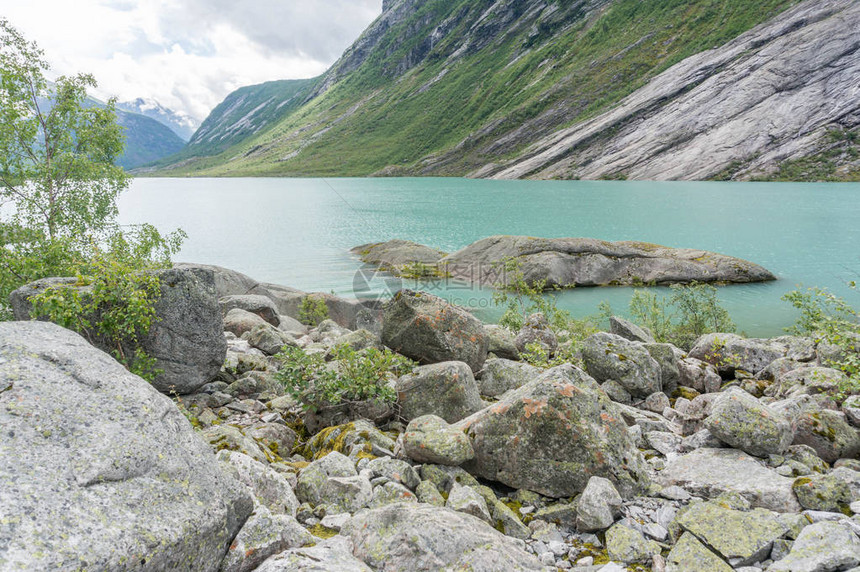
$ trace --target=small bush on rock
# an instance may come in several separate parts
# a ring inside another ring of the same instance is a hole
[[[835,398],[840,402],[850,395],[860,393],[860,313],[844,300],[823,288],[815,287],[805,291],[797,290],[788,293],[782,297],[801,312],[796,324],[786,330],[797,335],[813,337],[818,344],[829,344],[833,350],[823,359],[824,365],[843,371],[848,379],[841,383]]]
[[[72,286],[54,286],[31,298],[33,318],[41,317],[84,335],[92,343],[98,340],[110,347],[115,358],[132,372],[151,382],[159,372],[154,368],[155,360],[139,347],[139,339],[148,333],[156,318],[154,306],[160,292],[159,280],[156,276],[142,272],[135,272],[135,266],[114,256],[107,256],[98,254],[77,274],[77,283]]]
[[[298,320],[302,323],[309,326],[316,327],[325,320],[329,318],[329,311],[324,299],[313,296],[306,296],[300,303],[298,309]]]
[[[316,411],[320,408],[364,401],[393,402],[397,398],[394,389],[388,383],[389,375],[399,376],[411,370],[416,363],[387,349],[379,350],[372,348],[357,351],[346,345],[335,346],[333,353],[334,361],[327,364],[322,354],[308,354],[296,347],[285,347],[276,357],[282,364],[276,376],[289,394],[299,401],[305,410]]]
[[[662,298],[652,291],[644,290],[635,290],[630,302],[629,311],[634,321],[650,330],[658,342],[667,342],[688,350],[698,337],[706,333],[719,332],[731,333],[736,331],[736,327],[726,310],[721,306],[717,297],[717,289],[710,285],[693,282],[688,285],[671,285],[671,295],[667,298]]]

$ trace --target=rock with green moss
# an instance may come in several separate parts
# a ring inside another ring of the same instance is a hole
[[[432,294],[405,289],[400,291],[384,306],[383,315],[382,341],[388,347],[423,364],[453,361],[466,362],[473,372],[480,371],[487,356],[489,342],[482,323],[465,309],[454,306]]]
[[[713,364],[721,374],[732,375],[739,371],[756,375],[777,359],[786,357],[799,362],[809,362],[815,359],[815,347],[813,339],[790,336],[768,339],[745,338],[733,333],[709,333],[698,338],[688,356]]]
[[[328,480],[334,477],[353,477],[358,474],[352,460],[337,451],[332,451],[327,455],[312,462],[300,471],[295,492],[300,502],[307,502],[314,506],[320,504],[323,500],[323,490]]]
[[[782,414],[761,403],[758,399],[740,389],[731,388],[719,395],[712,406],[710,415],[705,421],[705,426],[712,434],[725,443],[752,455],[762,457],[772,454],[780,454],[786,451],[794,438],[794,433],[790,423]]]
[[[512,360],[520,360],[520,354],[514,342],[514,335],[506,328],[499,325],[492,324],[483,326],[488,337],[488,352],[493,354],[498,358]]]
[[[353,554],[372,568],[378,570],[470,570],[475,572],[518,571],[543,571],[543,566],[536,558],[524,550],[522,542],[505,536],[480,519],[467,514],[422,504],[397,503],[380,508],[361,512],[348,522],[342,530],[342,534],[349,536],[354,544]]]
[[[221,565],[220,572],[251,572],[269,557],[289,549],[311,545],[314,543],[314,537],[291,516],[283,514],[273,514],[263,506],[258,506],[233,540]]]
[[[652,540],[646,539],[642,533],[637,530],[621,524],[615,524],[606,533],[606,542],[607,554],[611,560],[621,562],[626,564],[651,562],[653,556],[661,554],[661,546]]]
[[[239,428],[229,425],[215,425],[208,428],[202,432],[203,438],[209,442],[212,447],[216,452],[224,450],[240,452],[250,457],[255,460],[263,463],[268,462],[269,458],[257,442],[252,438],[244,434]]]
[[[591,476],[602,476],[610,479],[622,495],[632,495],[647,488],[649,481],[644,461],[629,435],[621,412],[590,376],[570,363],[548,370],[538,378],[518,389],[505,394],[500,401],[465,419],[455,426],[467,432],[475,451],[475,458],[463,466],[473,474],[517,488],[526,488],[551,497],[564,497],[576,495],[584,489]]]
[[[847,377],[845,373],[836,369],[824,367],[803,367],[786,372],[776,376],[775,383],[767,388],[766,395],[781,399],[794,395],[801,394],[815,395],[824,393],[832,396],[838,393],[840,387],[846,383]]]
[[[267,323],[268,324],[259,324],[255,326],[246,334],[247,340],[251,346],[258,349],[267,355],[271,356],[281,352],[284,346],[294,347],[298,347],[298,344],[293,337],[281,330]]]
[[[267,559],[254,572],[322,572],[327,571],[350,572],[374,572],[371,568],[354,556],[352,544],[348,539],[341,536],[334,536],[317,543],[316,545],[289,549]]]
[[[670,552],[666,560],[666,572],[691,572],[695,571],[724,572],[733,572],[732,567],[705,546],[691,533],[685,532]]]
[[[541,370],[527,363],[500,358],[493,358],[487,360],[481,373],[478,383],[480,394],[487,397],[497,397],[512,389],[516,389],[529,382],[540,374]]]
[[[818,456],[815,450],[808,446],[802,445],[792,445],[783,455],[787,461],[794,461],[801,464],[808,469],[809,472],[816,473],[823,473],[829,470],[830,466]]]
[[[713,498],[725,492],[735,492],[740,494],[750,502],[752,506],[765,508],[778,512],[799,512],[801,508],[797,501],[792,489],[793,479],[781,476],[774,471],[766,467],[758,460],[741,451],[730,449],[701,448],[685,455],[669,461],[658,477],[658,483],[665,487],[676,485],[684,488],[695,495]]]
[[[813,572],[843,570],[852,569],[860,564],[860,538],[848,527],[835,522],[818,522],[804,528],[795,541],[788,555],[770,566],[767,572]]]
[[[486,522],[492,523],[491,516],[484,499],[476,490],[469,486],[465,486],[454,484],[446,501],[446,507],[450,509],[477,517]]]
[[[678,361],[679,380],[678,385],[694,389],[700,393],[711,393],[719,391],[722,381],[716,369],[712,364],[690,357],[686,357]]]
[[[464,432],[446,423],[444,419],[434,415],[425,415],[411,420],[403,436],[403,450],[407,456],[417,462],[456,466],[475,457],[471,442]]]
[[[459,361],[450,361],[418,367],[412,372],[401,377],[396,384],[396,389],[401,416],[408,421],[426,415],[435,415],[450,423],[458,421],[483,408],[485,404],[481,399],[472,371],[466,363]]]
[[[441,465],[426,464],[421,466],[420,473],[423,480],[433,483],[440,492],[447,494],[455,484],[471,486],[476,487],[481,485],[476,478],[462,468],[458,467]]]
[[[644,398],[656,391],[662,391],[662,372],[659,364],[642,345],[618,336],[604,332],[599,332],[586,338],[582,345],[582,355],[586,371],[600,383],[609,379],[617,381],[634,397]]]
[[[340,477],[330,476],[323,484],[320,490],[318,506],[324,506],[327,513],[338,513],[347,512],[352,513],[368,506],[373,497],[373,488],[368,478],[362,475]]]
[[[299,503],[290,484],[285,477],[273,469],[261,463],[242,453],[230,451],[223,451],[219,453],[219,458],[233,467],[238,480],[250,488],[260,503],[275,514],[287,514],[295,516]]]
[[[384,242],[360,245],[353,248],[349,251],[361,258],[362,262],[374,265],[397,276],[422,277],[414,275],[420,269],[432,276],[438,275],[436,264],[446,253],[411,241],[395,239]]]
[[[491,512],[491,517],[494,528],[507,536],[524,540],[528,540],[531,536],[531,530],[523,522],[521,516],[514,512],[514,509],[498,499],[490,508]]]
[[[246,429],[246,434],[252,438],[261,446],[268,449],[271,453],[285,458],[289,456],[296,442],[297,438],[296,432],[291,428],[279,423],[257,423]]]
[[[796,479],[793,486],[796,495],[800,503],[804,508],[814,510],[837,512],[844,510],[854,501],[860,500],[860,473],[849,469],[839,467],[826,474],[814,474]]]
[[[544,314],[539,311],[528,316],[518,333],[515,339],[515,344],[518,351],[523,353],[527,352],[527,348],[539,346],[548,355],[554,355],[558,347],[558,340],[556,334],[550,326]]]
[[[541,520],[552,523],[561,527],[572,528],[576,527],[578,512],[578,505],[575,503],[557,502],[539,509],[533,515],[534,520]]]
[[[380,457],[369,461],[365,468],[372,473],[372,478],[384,477],[391,481],[402,484],[413,491],[421,481],[419,474],[410,464],[403,460],[386,457]]]
[[[390,451],[395,448],[395,441],[389,436],[382,432],[372,423],[366,420],[357,420],[352,422],[336,426],[328,427],[320,431],[309,440],[301,454],[308,459],[318,459],[327,455],[333,451],[347,455],[355,450],[359,450],[367,456],[371,456],[375,447]]]
[[[416,488],[416,492],[419,502],[437,506],[445,506],[445,500],[435,485],[431,481],[422,480]]]
[[[355,351],[359,351],[371,348],[382,351],[384,349],[379,336],[365,329],[360,329],[355,331],[347,333],[335,339],[332,347],[346,346]],[[333,353],[330,349],[326,357],[333,357]]]
[[[854,458],[860,455],[860,435],[857,430],[848,423],[841,412],[820,408],[812,404],[807,404],[796,420],[797,427],[793,444],[806,444],[814,449],[820,458],[831,465],[841,458]]]
[[[0,322],[0,508],[0,568],[7,570],[217,570],[226,549],[254,508],[252,494],[229,474],[172,401],[77,334],[46,322]]]
[[[683,530],[693,534],[732,566],[744,566],[765,560],[769,555],[774,541],[783,537],[788,532],[788,528],[779,518],[777,513],[765,509],[739,510],[730,503],[723,503],[718,500],[690,505],[687,509],[679,513],[674,522]]]
[[[414,503],[418,502],[418,497],[402,484],[390,481],[373,488],[372,497],[368,506],[371,508],[376,508],[398,502],[409,502]]]
[[[609,479],[594,476],[590,478],[580,497],[576,510],[576,528],[582,532],[595,532],[609,528],[621,514],[622,498]]]

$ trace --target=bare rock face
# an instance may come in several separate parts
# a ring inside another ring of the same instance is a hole
[[[776,162],[806,156],[821,146],[829,127],[857,125],[860,102],[854,93],[860,73],[860,60],[855,56],[860,45],[860,4],[851,0],[808,0],[718,48],[704,51],[669,68],[603,115],[553,133],[534,143],[519,157],[502,166],[488,165],[471,175],[506,179],[521,178],[569,178],[596,179],[612,175],[641,180],[708,179],[738,162],[745,167],[738,176],[772,169]]]
[[[762,267],[741,259],[702,250],[671,248],[648,243],[630,241],[612,242],[586,238],[566,238],[546,239],[529,237],[500,235],[485,238],[443,258],[438,265],[455,278],[491,285],[509,284],[515,276],[504,268],[505,259],[515,259],[527,283],[534,284],[543,280],[546,288],[580,286],[659,284],[702,282],[723,282],[742,283],[775,280],[775,276]]]
[[[78,335],[53,324],[41,322],[10,322],[0,324],[0,424],[3,428],[0,452],[0,568],[28,570],[218,570],[230,543],[253,510],[251,492],[229,476],[174,403]]]

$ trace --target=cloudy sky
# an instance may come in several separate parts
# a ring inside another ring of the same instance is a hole
[[[239,87],[271,80],[313,77],[324,72],[381,12],[382,0],[0,0],[0,16],[6,17],[27,39],[37,41],[53,67],[49,76],[86,72],[94,74],[99,84],[97,97],[117,96],[121,101],[140,97],[155,99],[165,106],[201,120],[229,93]]]

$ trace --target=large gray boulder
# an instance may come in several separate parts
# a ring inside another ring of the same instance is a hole
[[[472,441],[476,457],[463,466],[473,474],[517,488],[524,488],[551,497],[575,496],[584,489],[590,477],[601,476],[611,480],[621,494],[626,497],[645,489],[649,483],[644,461],[629,435],[621,412],[591,377],[570,363],[549,370],[533,381],[504,395],[500,401],[455,424],[465,431]]]
[[[408,421],[421,416],[430,414],[437,415],[451,424],[483,408],[485,404],[481,399],[476,381],[468,365],[458,360],[417,367],[412,372],[397,379],[395,389],[397,393],[401,416]]]
[[[151,327],[149,333],[140,339],[140,347],[156,360],[155,368],[162,371],[152,383],[157,389],[165,393],[191,394],[215,377],[224,363],[226,351],[221,314],[215,292],[213,272],[205,269],[173,269],[152,270],[159,280],[161,293],[155,304],[156,320]],[[50,278],[31,283],[20,288],[9,296],[16,320],[30,320],[32,305],[28,298],[54,285],[79,289],[85,297],[88,287],[77,287],[75,278]],[[93,334],[94,343],[103,350],[114,350]],[[123,343],[125,355],[133,355],[134,347]]]
[[[793,479],[781,476],[774,471],[766,467],[759,461],[743,452],[732,449],[699,448],[686,455],[671,460],[659,474],[658,483],[662,486],[681,486],[696,495],[713,498],[727,492],[740,494],[754,507],[760,507],[779,512],[800,512],[800,507],[792,489]]]
[[[30,570],[217,570],[228,547],[254,508],[250,492],[227,474],[173,402],[78,335],[53,324],[38,322],[0,323],[0,425],[4,430],[0,446],[0,568]]]
[[[425,415],[410,421],[403,435],[403,447],[405,455],[416,462],[456,466],[474,457],[474,450],[468,437],[460,430],[447,424],[442,418],[434,415]]]
[[[713,364],[721,374],[732,375],[738,370],[753,374],[757,374],[778,358],[788,358],[800,362],[812,361],[816,357],[814,343],[811,339],[787,336],[770,339],[745,338],[731,333],[709,333],[698,338],[688,356]]]
[[[516,389],[536,378],[542,372],[538,368],[527,363],[500,358],[491,358],[486,361],[477,384],[481,395],[488,397],[497,397],[512,389]]]
[[[353,549],[352,544],[348,538],[338,535],[308,547],[294,548],[284,551],[269,558],[256,568],[254,572],[327,572],[331,571],[344,572],[373,572],[373,570],[352,554]]]
[[[384,306],[383,315],[382,342],[388,347],[423,364],[451,361],[461,361],[467,363],[474,373],[480,370],[487,356],[489,341],[481,322],[464,309],[455,306],[431,294],[409,290],[401,290]]]
[[[222,315],[226,315],[229,311],[235,308],[239,308],[255,314],[259,316],[267,322],[274,326],[279,326],[280,321],[278,309],[269,297],[257,294],[247,294],[243,295],[233,295],[225,296],[219,299],[219,305],[222,311]]]
[[[633,397],[644,398],[653,393],[662,389],[662,371],[659,364],[642,345],[628,340],[619,336],[604,332],[598,332],[585,339],[582,344],[582,355],[586,371],[599,382],[610,380],[618,381]]]
[[[705,421],[705,428],[724,443],[758,457],[783,454],[792,443],[794,432],[789,421],[779,412],[763,404],[753,396],[738,388],[731,388],[717,397],[711,408],[711,414]]]
[[[340,531],[351,539],[354,545],[353,554],[373,569],[391,571],[467,570],[481,572],[543,570],[541,563],[533,556],[525,551],[522,542],[505,536],[481,520],[471,515],[425,504],[397,503],[356,514]]]
[[[698,282],[750,282],[774,280],[774,275],[760,266],[738,258],[700,250],[670,248],[653,244],[631,241],[612,242],[587,238],[541,238],[502,235],[485,238],[441,259],[439,265],[455,278],[492,285],[509,283],[517,274],[505,272],[505,261],[512,259],[516,260],[524,278],[529,284],[544,282],[546,288],[575,286],[632,285],[652,282],[666,284]]]
[[[812,572],[855,569],[860,563],[860,538],[848,527],[835,522],[819,522],[805,527],[794,542],[788,555],[767,568],[767,572]]]

